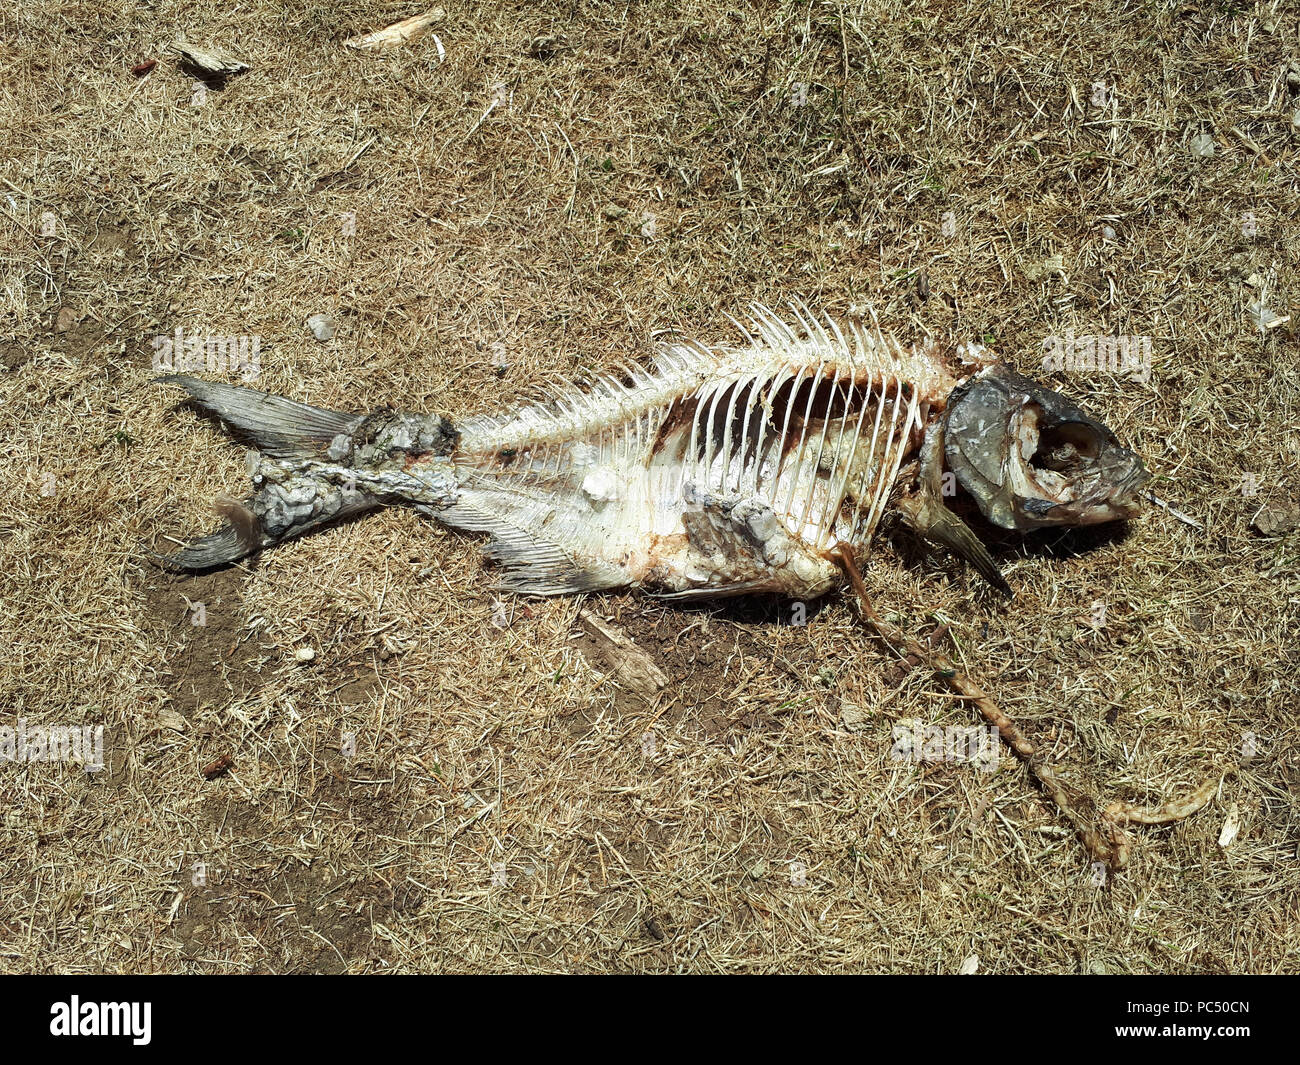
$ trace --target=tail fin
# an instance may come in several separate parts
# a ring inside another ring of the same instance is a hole
[[[197,406],[238,430],[259,451],[276,458],[319,458],[325,454],[333,440],[341,434],[349,435],[366,416],[322,409],[268,393],[218,382],[212,382],[180,374],[172,374],[154,379],[155,383],[172,384],[185,389]]]
[[[218,531],[198,539],[173,554],[155,556],[162,562],[174,568],[192,572],[201,571],[227,565],[246,557],[269,545],[270,539],[262,534],[260,524],[250,510],[244,507],[245,512],[251,520],[251,528],[246,532],[234,523],[226,524]]]
[[[268,484],[243,504],[228,498],[218,499],[216,510],[227,522],[222,528],[191,543],[174,554],[156,556],[163,564],[186,571],[201,571],[227,565],[273,544],[296,536],[327,523],[377,506],[380,501],[351,485],[315,482],[304,475],[297,484]],[[326,459],[351,452],[354,432],[367,416],[326,410],[260,391],[176,374],[156,378],[157,382],[182,387],[199,408],[218,418],[258,451],[277,459]]]

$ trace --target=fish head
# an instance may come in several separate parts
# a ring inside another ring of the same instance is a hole
[[[973,497],[987,520],[1002,528],[1023,532],[1048,527],[1093,525],[1133,517],[1139,510],[1142,489],[1151,476],[1136,453],[1122,446],[1109,428],[1089,416],[1067,398],[1003,366],[994,366],[960,384],[949,397],[944,426],[944,459],[962,487]]]

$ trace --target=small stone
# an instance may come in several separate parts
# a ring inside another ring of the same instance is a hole
[[[314,660],[317,654],[312,647],[306,646],[295,649],[295,658],[298,663],[305,664]]]
[[[856,704],[845,701],[841,704],[840,721],[843,727],[849,731],[855,731],[863,728],[870,722],[870,715],[866,710]]]
[[[168,708],[164,708],[158,715],[158,722],[161,727],[180,732],[186,730],[188,724],[185,718],[177,712]]]
[[[1109,225],[1104,225],[1101,232],[1104,239],[1108,241],[1115,241],[1117,238],[1117,234],[1114,228]]]
[[[68,307],[62,307],[58,312],[55,324],[55,331],[59,333],[63,333],[68,331],[76,321],[76,316],[74,311]]]
[[[768,870],[767,864],[763,859],[759,859],[752,864],[748,871],[748,875],[755,880],[760,880],[767,876]]]
[[[1045,278],[1064,275],[1064,255],[1057,253],[1039,262],[1027,263],[1024,267],[1025,276],[1031,281],[1039,281]]]
[[[572,50],[568,37],[562,34],[557,36],[541,36],[533,38],[528,47],[528,53],[532,58],[542,61],[548,61],[561,54],[566,53]]]
[[[959,975],[973,975],[977,973],[979,969],[979,959],[977,955],[972,955],[963,960],[958,972]]]
[[[1202,131],[1195,134],[1191,139],[1189,149],[1194,158],[1209,158],[1214,156],[1216,149],[1214,139],[1210,133]]]
[[[1264,504],[1251,520],[1251,526],[1264,536],[1273,536],[1285,534],[1300,526],[1300,506],[1293,502],[1278,502]]]
[[[621,219],[629,213],[627,208],[617,205],[611,204],[605,206],[602,212],[604,218],[611,221]]]
[[[332,319],[324,314],[314,314],[306,319],[305,325],[318,342],[324,342],[329,340],[335,335],[335,325]]]

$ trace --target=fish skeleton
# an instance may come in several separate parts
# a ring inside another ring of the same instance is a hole
[[[991,360],[979,345],[928,340],[909,347],[861,318],[842,324],[795,303],[788,320],[757,304],[735,343],[714,345],[676,340],[660,344],[650,364],[629,363],[587,388],[562,386],[505,414],[474,416],[456,425],[444,416],[380,409],[364,415],[326,410],[251,389],[175,374],[158,379],[184,388],[199,407],[222,420],[255,449],[252,498],[218,508],[229,524],[164,559],[189,572],[219,567],[324,525],[385,505],[407,504],[453,528],[489,536],[484,553],[501,567],[500,588],[541,597],[635,586],[680,599],[764,593],[811,600],[841,583],[843,550],[865,555],[887,513],[971,563],[989,583],[1010,592],[986,548],[945,501],[944,480],[968,493],[989,522],[1010,530],[1099,523],[1133,516],[1148,475],[1140,459],[1070,401]]]

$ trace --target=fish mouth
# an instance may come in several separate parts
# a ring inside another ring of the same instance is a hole
[[[1056,524],[1089,525],[1135,517],[1142,507],[1138,491],[1152,478],[1135,454],[1119,446],[1108,430],[1098,434],[1095,423],[1054,422],[1038,403],[1028,403],[1019,410],[1018,453],[1010,456],[1009,470],[1018,495],[1024,499],[1023,507],[1041,522]]]
[[[1141,508],[1140,490],[1151,477],[1136,454],[1121,445],[1108,427],[1090,417],[1065,397],[999,365],[962,384],[953,392],[946,417],[945,456],[948,466],[991,523],[1020,533],[1043,527],[1092,525],[1134,517]]]

